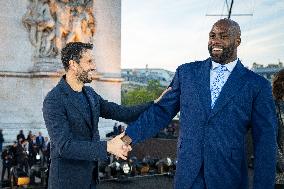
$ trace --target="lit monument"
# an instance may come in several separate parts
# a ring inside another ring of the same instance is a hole
[[[25,135],[30,129],[35,133],[41,131],[46,135],[46,131],[42,115],[42,103],[45,96],[49,90],[55,86],[64,72],[60,59],[60,50],[67,42],[76,41],[89,42],[95,44],[94,52],[96,61],[97,69],[100,74],[100,78],[91,84],[98,93],[104,98],[120,104],[121,94],[120,57],[121,19],[121,0],[21,0],[15,0],[11,1],[0,1],[0,24],[1,28],[0,35],[0,108],[0,126],[3,130],[4,137],[8,143],[16,139],[16,135],[20,129],[24,130]],[[104,138],[106,133],[111,131],[115,121],[101,119],[99,125],[101,137]]]

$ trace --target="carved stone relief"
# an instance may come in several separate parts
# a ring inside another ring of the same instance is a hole
[[[30,2],[25,15],[23,16],[22,21],[29,34],[29,38],[31,43],[35,48],[34,56],[37,58],[53,58],[57,57],[59,53],[62,48],[66,43],[75,41],[88,42],[92,43],[95,30],[95,21],[93,13],[93,0],[29,0]]]

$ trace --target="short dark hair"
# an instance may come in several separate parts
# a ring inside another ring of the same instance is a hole
[[[277,100],[282,100],[282,99],[284,95],[284,69],[281,69],[279,72],[274,75],[274,78],[272,84],[272,89],[273,95],[276,101]]]
[[[81,57],[82,57],[82,53],[86,51],[88,49],[92,50],[93,48],[93,44],[88,43],[76,42],[71,42],[67,44],[66,45],[61,51],[61,60],[63,64],[65,70],[68,70],[69,66],[69,61],[72,60],[76,61],[79,65],[80,61]]]

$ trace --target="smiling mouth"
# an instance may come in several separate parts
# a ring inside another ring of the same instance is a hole
[[[223,49],[222,48],[214,47],[212,49],[213,54],[214,53],[219,53],[223,52]]]

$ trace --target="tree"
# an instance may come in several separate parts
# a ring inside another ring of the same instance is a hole
[[[164,90],[164,87],[161,86],[159,81],[157,80],[149,80],[147,86],[143,87],[139,86],[135,88],[132,90],[125,92],[126,91],[122,91],[122,105],[135,105],[144,103],[155,100],[155,99],[159,97]]]

